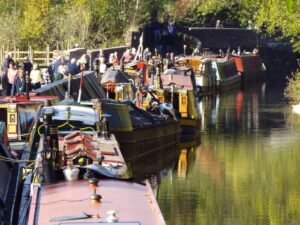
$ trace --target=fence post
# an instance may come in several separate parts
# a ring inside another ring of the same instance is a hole
[[[31,45],[29,47],[29,57],[31,62],[33,63],[34,61],[33,53]]]
[[[3,60],[3,48],[1,46],[0,53],[0,59],[2,63]]]
[[[50,63],[50,49],[49,44],[47,44],[46,49],[46,63],[48,67]]]
[[[19,60],[17,60],[16,51],[16,44],[14,41],[13,48],[14,53],[13,51],[14,56],[15,57],[13,57],[15,62]]]
[[[16,55],[17,53],[17,57],[20,61],[20,50],[21,49],[17,48],[17,52]]]

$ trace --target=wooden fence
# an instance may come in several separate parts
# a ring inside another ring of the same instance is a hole
[[[54,52],[58,51],[50,51],[50,48],[48,44],[45,51],[35,50],[33,50],[31,46],[29,46],[27,51],[20,50],[19,48],[14,47],[13,50],[9,49],[10,48],[6,46],[2,46],[0,50],[0,58],[1,62],[2,62],[6,54],[10,53],[12,58],[20,64],[23,62],[25,57],[28,56],[31,62],[34,62],[43,65],[48,66],[52,63],[53,59]]]

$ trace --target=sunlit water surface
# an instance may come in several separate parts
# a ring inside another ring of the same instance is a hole
[[[201,138],[201,146],[183,149],[178,159],[171,167],[160,172],[157,179],[157,185],[155,189],[159,205],[168,225],[254,225],[285,225],[300,224],[300,115],[293,114],[291,108],[283,99],[283,92],[285,83],[285,79],[271,79],[264,83],[249,84],[242,90],[231,91],[218,96],[204,98],[200,104],[203,116]]]

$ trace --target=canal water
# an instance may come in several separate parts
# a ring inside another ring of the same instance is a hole
[[[153,177],[156,184],[154,189],[156,193],[159,205],[168,225],[272,225],[300,224],[300,115],[293,114],[291,107],[283,100],[283,93],[286,81],[282,75],[270,74],[266,82],[247,84],[240,90],[235,90],[216,96],[203,98],[199,105],[203,115],[201,138],[201,144],[195,147],[190,146],[184,147],[172,165],[160,171],[158,176]]]

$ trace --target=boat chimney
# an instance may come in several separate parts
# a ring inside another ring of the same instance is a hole
[[[97,204],[101,203],[102,196],[99,194],[97,194],[97,189],[99,181],[97,178],[93,178],[89,179],[89,184],[90,188],[94,189],[93,190],[93,194],[90,197],[92,205],[93,204]]]
[[[72,76],[69,72],[68,77],[68,88],[66,98],[69,99],[70,99],[71,95],[71,84]]]
[[[98,136],[101,136],[101,128],[102,112],[102,105],[100,100],[98,99],[94,99],[92,100],[93,104],[93,107],[95,111],[95,112],[99,114],[99,122],[97,122],[96,126],[98,134]]]
[[[41,152],[42,161],[44,178],[46,183],[53,183],[56,181],[53,168],[55,163],[54,157],[56,156],[56,152],[53,152],[51,148],[51,141],[52,141],[50,129],[50,125],[52,124],[52,120],[53,108],[51,107],[49,108],[44,110],[43,121],[44,125],[43,144],[43,148]]]
[[[186,53],[187,45],[183,45],[184,55],[185,57],[186,55]]]

